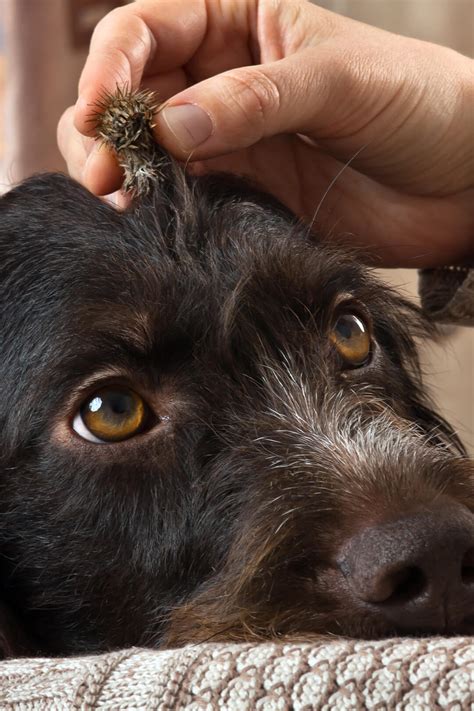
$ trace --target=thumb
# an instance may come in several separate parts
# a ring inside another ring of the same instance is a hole
[[[284,133],[304,133],[326,137],[328,128],[338,124],[338,114],[346,116],[348,102],[358,100],[357,82],[350,69],[329,52],[321,52],[321,58],[317,49],[312,48],[268,64],[233,69],[192,86],[169,100],[156,118],[156,137],[161,144],[179,158],[205,159],[228,153],[254,144],[262,138]]]

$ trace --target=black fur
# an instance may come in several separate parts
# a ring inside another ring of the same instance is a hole
[[[393,632],[379,619],[352,609],[326,572],[333,545],[347,525],[380,500],[397,510],[414,497],[428,501],[444,492],[472,508],[472,471],[452,430],[431,409],[420,382],[414,337],[429,330],[416,308],[385,287],[345,251],[318,242],[282,206],[239,181],[225,176],[186,178],[174,167],[165,186],[120,214],[65,176],[47,175],[32,178],[0,199],[0,598],[28,639],[16,651],[58,654],[109,649],[127,645],[168,645],[215,637],[226,639],[333,632],[379,636]],[[129,384],[148,401],[156,419],[150,430],[122,443],[98,445],[82,440],[71,428],[72,419],[97,373],[112,368],[115,372],[105,380]],[[370,364],[347,370],[327,336],[341,300],[372,324],[373,350]],[[339,421],[344,434],[367,439],[367,460],[355,462],[333,431]],[[370,423],[381,417],[394,434],[393,456],[387,458],[383,442],[371,442]],[[367,470],[365,490],[353,486],[355,471]],[[399,450],[399,435],[411,443],[411,455]]]

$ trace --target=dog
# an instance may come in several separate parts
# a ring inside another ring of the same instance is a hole
[[[222,175],[188,176],[171,161],[160,183],[122,214],[59,173],[34,176],[0,199],[0,561],[1,635],[4,655],[35,654],[62,655],[109,650],[134,645],[165,648],[210,640],[312,639],[327,634],[377,639],[393,635],[474,634],[474,470],[454,430],[433,410],[421,382],[416,340],[432,336],[432,328],[417,308],[382,283],[346,249],[317,239],[282,204],[240,179]]]

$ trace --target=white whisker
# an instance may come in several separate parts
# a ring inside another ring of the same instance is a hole
[[[369,144],[365,144],[356,151],[353,155],[340,169],[331,181],[328,186],[321,198],[317,206],[313,216],[308,226],[308,233],[311,232],[320,210],[327,196],[337,181],[343,173],[352,163],[360,154],[367,146]]]

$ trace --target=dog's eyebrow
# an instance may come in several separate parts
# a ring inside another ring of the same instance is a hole
[[[114,339],[133,350],[143,354],[149,352],[153,342],[153,331],[151,314],[143,310],[139,310],[123,304],[105,302],[83,305],[77,316],[78,333],[82,333],[107,336],[107,340]]]

